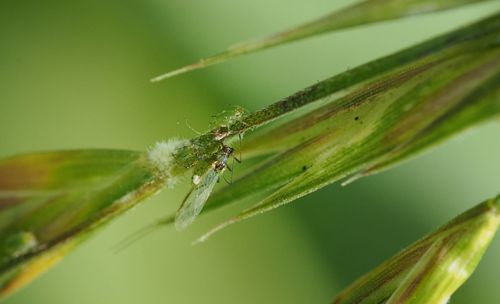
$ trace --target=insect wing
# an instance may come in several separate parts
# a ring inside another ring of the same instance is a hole
[[[201,180],[199,184],[195,186],[187,196],[184,201],[180,208],[177,212],[175,220],[175,225],[178,230],[182,230],[191,224],[200,213],[202,209],[209,197],[213,189],[219,178],[219,174],[214,169],[210,169],[206,174]]]

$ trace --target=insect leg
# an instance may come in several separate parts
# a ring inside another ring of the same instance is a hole
[[[242,155],[241,153],[242,149],[242,134],[240,133],[238,134],[239,138],[239,158],[238,162],[241,163]]]
[[[192,131],[198,135],[202,135],[202,133],[193,128],[188,122],[186,118],[185,123],[185,125]]]
[[[232,185],[233,180],[234,170],[230,170],[231,174],[230,180]],[[233,157],[232,165],[234,169],[234,162],[235,158]]]

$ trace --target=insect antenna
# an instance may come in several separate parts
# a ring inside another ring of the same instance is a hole
[[[242,134],[240,133],[238,134],[239,138],[239,158],[238,162],[241,163],[242,159]]]
[[[192,131],[198,135],[202,135],[203,133],[198,131],[195,129],[189,124],[187,119],[185,119],[185,125]]]

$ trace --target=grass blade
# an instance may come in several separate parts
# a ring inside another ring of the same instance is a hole
[[[246,134],[242,152],[245,159],[260,155],[260,162],[253,164],[229,186],[222,188],[211,196],[203,212],[240,201],[252,202],[254,205],[240,214],[217,226],[199,240],[203,240],[226,226],[285,204],[334,182],[347,177],[347,182],[383,170],[428,148],[467,128],[499,116],[500,112],[500,13],[476,23],[322,81],[308,88],[254,113],[244,115],[231,123],[222,125],[194,139],[174,157],[181,169],[196,168],[199,163],[206,162],[213,153],[202,154],[198,151],[216,150],[220,145],[219,140],[231,140],[237,135]],[[173,216],[158,220],[153,226],[171,224]]]
[[[158,144],[147,153],[127,151],[103,150],[66,151],[26,155],[0,160],[0,294],[4,295],[18,288],[63,256],[97,227],[168,185],[172,187],[179,176],[191,171],[198,175],[213,166],[225,141],[230,141],[245,133],[259,128],[242,149],[245,156],[263,156],[262,161],[251,168],[233,184],[215,193],[208,201],[205,210],[248,199],[255,205],[212,230],[210,234],[230,224],[277,207],[348,176],[359,177],[380,171],[466,128],[499,116],[500,110],[500,14],[477,23],[325,80],[255,113],[239,111],[212,130],[189,141],[173,140]],[[163,225],[172,221],[172,217],[157,222]]]
[[[447,51],[445,57],[435,56],[425,59],[408,68],[383,76],[378,80],[361,87],[345,97],[329,103],[311,112],[270,129],[252,142],[264,141],[261,146],[269,145],[281,150],[259,166],[240,178],[230,186],[213,195],[211,205],[218,206],[248,198],[259,203],[216,227],[206,235],[201,240],[226,226],[285,204],[343,178],[351,176],[347,182],[385,169],[431,146],[468,127],[498,116],[500,112],[500,51],[495,40],[496,34],[484,39],[493,43],[477,44],[478,48],[451,56]]]
[[[17,156],[0,161],[0,294],[4,296],[24,285],[41,272],[56,262],[87,236],[90,231],[117,215],[133,206],[142,199],[160,190],[165,183],[163,179],[158,178],[151,166],[147,163],[144,153],[115,150],[80,150],[42,153]]]
[[[484,202],[461,215],[433,233],[414,243],[369,273],[360,278],[342,292],[334,299],[333,303],[338,304],[361,303],[385,303],[389,304],[400,303],[446,303],[459,286],[471,275],[494,236],[500,223],[500,196]]]
[[[359,89],[358,85],[365,85],[370,81],[379,80],[390,73],[399,73],[420,64],[424,64],[432,58],[437,59],[446,59],[479,49],[497,45],[495,38],[500,33],[500,15],[499,13],[473,24],[446,34],[393,54],[362,65],[324,80],[253,113],[245,115],[231,123],[219,126],[204,134],[190,141],[199,151],[209,151],[216,150],[219,144],[213,139],[229,140],[233,137],[257,128],[265,135],[252,139],[245,138],[244,145],[245,156],[266,153],[274,148],[271,140],[263,140],[264,136],[270,132],[261,127],[300,110],[312,107],[322,101],[331,101],[332,96],[349,92],[355,89]],[[180,151],[176,160],[189,167],[196,162],[200,153],[187,146]],[[271,147],[255,153],[262,146]],[[260,144],[265,141],[265,145]]]
[[[242,55],[317,35],[372,23],[401,18],[418,14],[430,13],[453,8],[473,3],[481,2],[490,0],[442,0],[438,1],[432,0],[366,0],[302,25],[293,28],[273,35],[265,38],[238,44],[229,48],[224,52],[201,60],[195,63],[169,72],[154,78],[150,81],[156,82],[191,71],[217,64]]]

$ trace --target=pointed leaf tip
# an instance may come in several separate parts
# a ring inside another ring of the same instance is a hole
[[[499,223],[496,208],[499,202],[498,198],[486,201],[467,211],[439,229],[411,245],[350,285],[335,298],[333,303],[338,304],[367,303],[385,303],[389,304],[402,303],[416,304],[433,303],[446,303],[461,285],[471,276],[496,233]]]
[[[451,9],[469,4],[492,0],[466,0],[454,1],[450,0],[446,1],[414,0],[409,1],[395,0],[366,0],[354,4],[311,21],[291,28],[266,37],[235,44],[224,51],[218,54],[204,58],[195,63],[185,66],[179,68],[153,78],[150,82],[158,82],[175,76],[223,62],[240,56],[296,41],[319,35],[326,33],[384,21],[407,17],[419,14],[424,14]]]
[[[200,62],[179,68],[157,76],[151,79],[150,82],[154,83],[157,82],[182,74],[198,69],[202,68],[206,65],[204,65]]]

